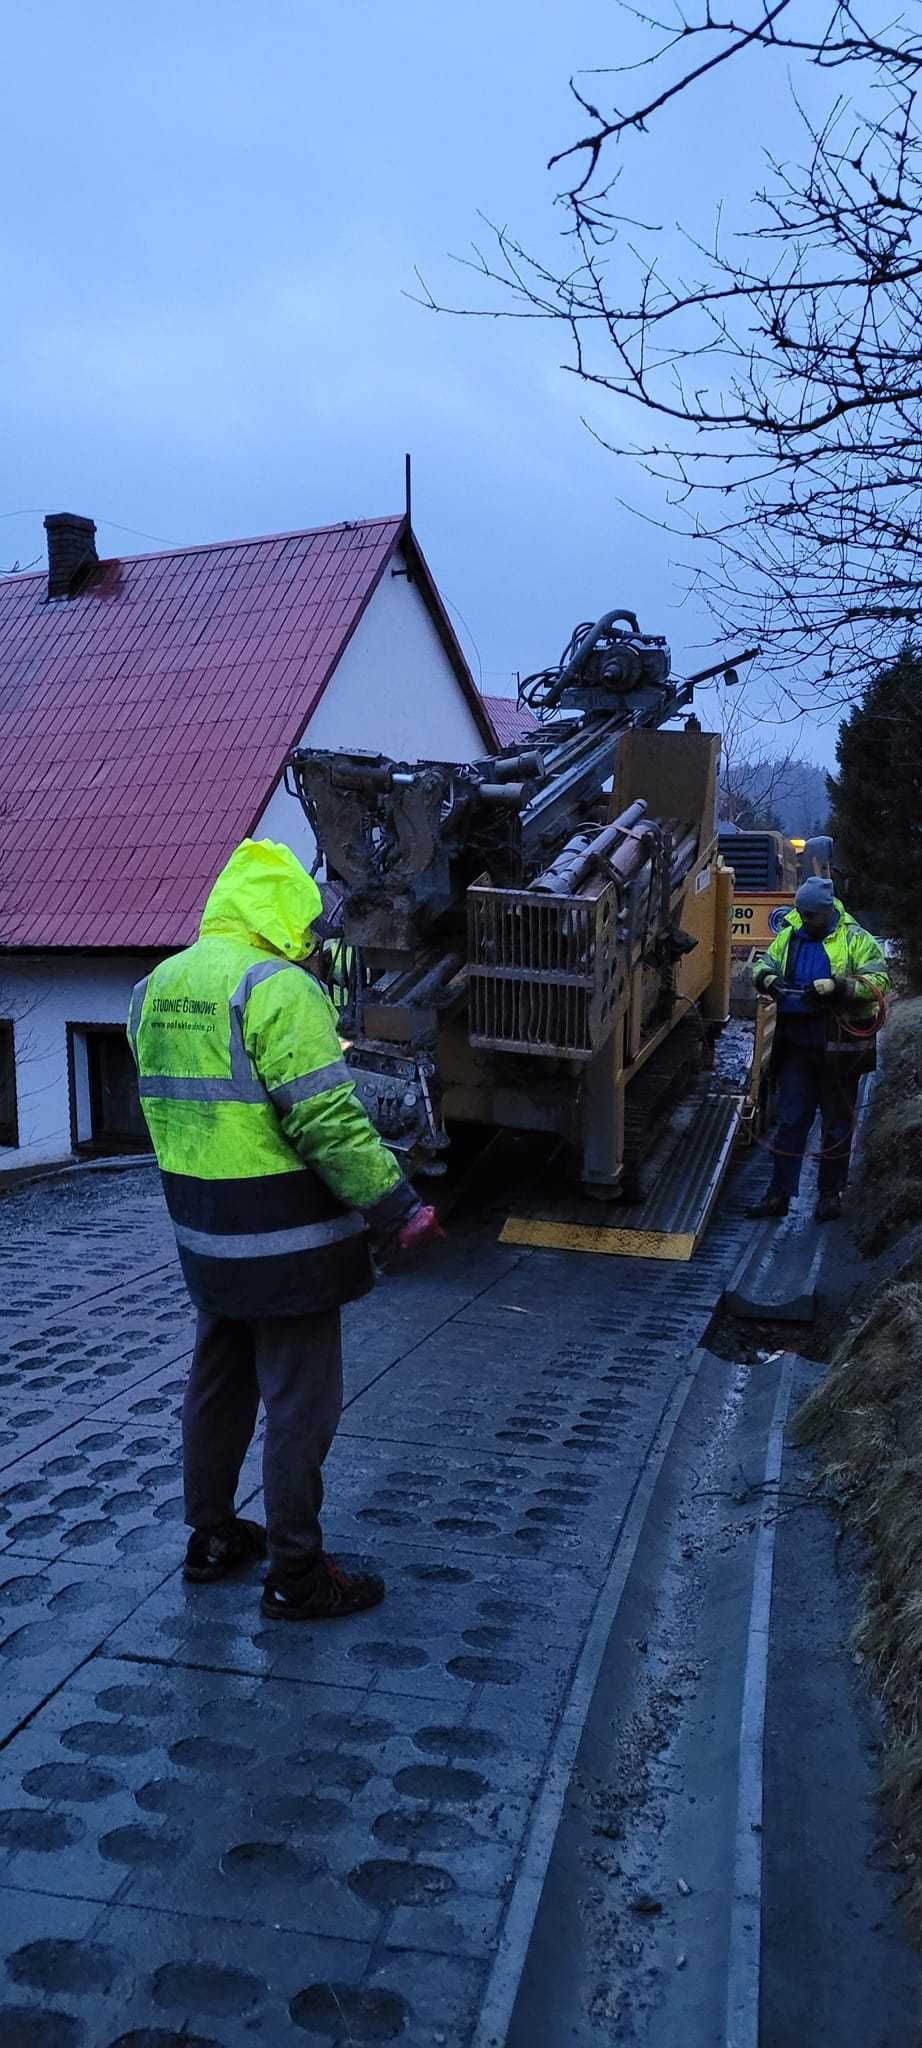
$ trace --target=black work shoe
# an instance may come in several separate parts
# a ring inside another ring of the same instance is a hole
[[[815,1221],[822,1223],[832,1222],[839,1219],[842,1211],[842,1198],[840,1194],[821,1196],[815,1208]]]
[[[262,1614],[269,1618],[301,1622],[325,1619],[344,1618],[376,1606],[384,1597],[385,1589],[383,1581],[372,1573],[347,1573],[330,1557],[323,1552],[313,1570],[295,1579],[267,1577],[261,1607]]]
[[[746,1216],[751,1219],[779,1219],[785,1217],[789,1210],[789,1197],[769,1190],[760,1202],[747,1208]]]
[[[183,1571],[185,1580],[201,1583],[217,1581],[233,1570],[265,1557],[267,1550],[266,1532],[263,1526],[253,1521],[235,1517],[232,1522],[217,1531],[195,1530],[189,1539]]]

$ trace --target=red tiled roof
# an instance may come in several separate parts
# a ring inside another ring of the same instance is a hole
[[[0,580],[0,947],[166,949],[189,942],[211,881],[238,840],[252,830],[396,546],[404,542],[464,692],[487,731],[482,708],[417,546],[402,517],[104,562],[76,597],[48,603],[45,572]]]
[[[501,747],[512,745],[538,730],[538,721],[527,707],[519,707],[514,699],[485,695],[483,700]]]

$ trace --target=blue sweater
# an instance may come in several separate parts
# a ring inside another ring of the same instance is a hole
[[[793,934],[788,949],[784,979],[792,986],[779,994],[778,1008],[786,1042],[800,1046],[821,1048],[825,1045],[827,1034],[826,1018],[822,1011],[812,1007],[811,999],[804,994],[814,980],[831,977],[831,967],[823,941],[810,940],[803,931]]]

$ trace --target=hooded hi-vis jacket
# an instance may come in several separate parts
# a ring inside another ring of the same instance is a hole
[[[337,1035],[335,1009],[320,984],[300,964],[312,951],[311,928],[321,909],[318,887],[286,846],[247,839],[235,850],[207,899],[196,944],[163,962],[133,990],[127,1029],[137,1065],[141,1100],[161,1172],[185,1278],[194,1304],[209,1313],[239,1318],[321,1311],[366,1293],[373,1279],[367,1234],[387,1235],[418,1207],[416,1197],[358,1101]]]
[[[884,995],[891,985],[885,956],[878,940],[853,920],[840,902],[835,898],[836,922],[822,940],[832,978],[845,979],[855,984],[847,999],[847,1010],[858,1020],[873,1018],[877,1008],[876,997]],[[768,976],[774,975],[784,979],[793,944],[799,944],[803,924],[797,909],[789,913],[769,948],[753,962],[752,977],[757,990]]]

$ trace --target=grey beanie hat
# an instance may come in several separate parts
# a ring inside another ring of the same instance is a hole
[[[831,913],[834,908],[834,886],[832,880],[818,876],[810,876],[798,889],[795,898],[796,909],[802,914],[825,912]]]

